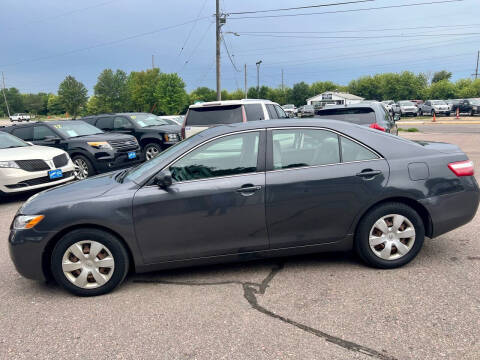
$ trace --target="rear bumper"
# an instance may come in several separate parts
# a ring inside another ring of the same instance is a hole
[[[461,226],[471,221],[476,214],[479,205],[480,195],[477,183],[475,179],[472,177],[469,179],[470,185],[467,190],[459,192],[431,197],[420,201],[428,211],[430,215],[432,223],[432,238],[443,234]]]

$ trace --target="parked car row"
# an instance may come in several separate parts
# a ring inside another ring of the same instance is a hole
[[[393,114],[398,114],[402,116],[423,116],[427,115],[430,116],[442,114],[448,116],[457,112],[469,114],[470,116],[474,116],[480,113],[480,99],[476,98],[470,99],[459,99],[437,100],[428,100],[424,101],[420,100],[407,100],[395,102],[392,100],[382,101],[385,107]]]

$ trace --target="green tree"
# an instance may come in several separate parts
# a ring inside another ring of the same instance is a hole
[[[312,95],[313,96],[320,94],[324,92],[329,91],[340,90],[341,86],[331,81],[318,81],[313,83],[312,83],[310,87]]]
[[[311,97],[312,95],[310,88],[310,86],[306,83],[302,81],[302,82],[294,84],[292,88],[292,89],[288,102],[293,104],[298,107],[299,106],[305,105],[306,103],[307,98]]]
[[[245,98],[245,94],[244,90],[240,89],[236,89],[236,90],[229,94],[230,99],[235,100],[243,99]]]
[[[82,106],[86,105],[88,98],[87,94],[88,92],[84,84],[78,81],[72,76],[68,75],[65,79],[59,86],[58,94],[60,101],[63,105],[68,113],[75,119],[79,111]]]
[[[94,115],[103,113],[105,112],[104,107],[100,102],[97,96],[94,95],[89,98],[86,105],[88,115],[89,114],[94,114]]]
[[[179,114],[185,107],[188,101],[188,96],[185,90],[185,84],[181,78],[175,73],[168,74],[162,73],[159,80],[155,94],[157,101],[157,108],[160,113],[168,115],[172,115]]]
[[[47,111],[49,115],[57,115],[65,113],[65,108],[61,102],[58,96],[53,94],[49,94],[48,96],[47,107]]]
[[[36,94],[22,94],[23,102],[23,111],[32,114],[46,115],[47,111],[48,99],[48,94],[44,93],[40,93]]]
[[[129,95],[127,84],[127,76],[125,72],[121,70],[116,70],[115,74],[111,69],[105,69],[98,77],[97,83],[94,87],[94,93],[96,98],[97,106],[101,112],[121,112],[128,109]]]
[[[128,91],[130,96],[130,109],[136,111],[150,112],[154,111],[157,106],[157,98],[155,94],[160,80],[160,71],[157,67],[153,69],[149,69],[145,71],[135,72],[130,73],[127,80]]]
[[[190,96],[190,103],[194,103],[198,101],[202,101],[206,102],[211,101],[215,101],[216,99],[216,91],[207,87],[198,87],[198,88],[192,91],[189,96]]]
[[[19,112],[23,112],[24,108],[23,99],[21,94],[18,89],[13,87],[5,90],[5,96],[6,96],[10,112],[12,114]],[[2,112],[4,116],[8,114],[7,107],[4,100],[3,94],[0,94],[0,112]]]
[[[455,94],[455,88],[454,84],[453,84],[446,79],[444,80],[438,81],[432,84],[429,89],[428,92],[430,100],[431,99],[447,99],[454,98]]]
[[[445,70],[440,70],[442,71],[435,72],[432,78],[432,84],[436,83],[443,80],[450,80],[450,79],[452,76],[452,72],[449,72]]]

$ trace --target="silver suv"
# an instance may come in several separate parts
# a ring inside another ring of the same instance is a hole
[[[451,110],[451,106],[444,101],[442,100],[428,100],[421,104],[419,106],[419,115],[428,115],[441,114],[445,114],[446,116],[450,116]]]

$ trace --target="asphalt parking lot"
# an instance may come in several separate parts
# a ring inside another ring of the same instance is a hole
[[[130,275],[122,286],[110,294],[95,298],[79,298],[71,296],[55,285],[39,283],[22,278],[15,270],[8,256],[7,235],[12,217],[28,194],[0,201],[0,359],[62,358],[97,359],[368,359],[478,359],[480,352],[478,337],[480,330],[480,218],[478,214],[470,224],[433,240],[427,239],[419,256],[405,267],[394,270],[379,270],[366,267],[352,253],[332,253],[239,264],[233,264],[165,271],[141,275]],[[407,133],[401,135],[409,138],[457,143],[476,162],[477,178],[480,173],[480,125],[461,125],[447,130],[439,125],[421,127],[422,133]]]

